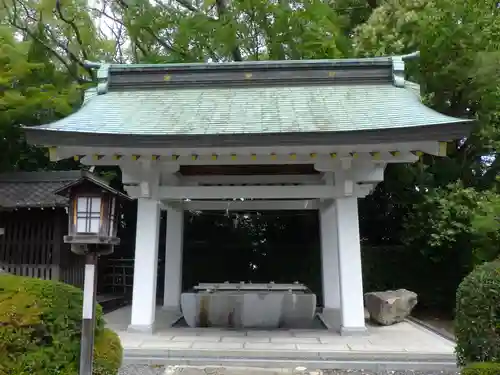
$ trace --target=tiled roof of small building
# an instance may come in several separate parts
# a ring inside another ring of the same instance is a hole
[[[50,124],[26,128],[30,144],[42,139],[44,144],[57,139],[58,135],[77,136],[88,134],[103,136],[185,137],[197,138],[205,136],[250,136],[270,134],[320,134],[411,129],[433,126],[456,124],[457,126],[469,121],[444,115],[425,106],[416,94],[414,86],[404,80],[404,65],[402,57],[371,58],[331,60],[249,62],[213,64],[116,65],[97,64],[99,81],[97,88],[88,91],[82,108],[70,116]]]
[[[149,90],[114,92],[94,97],[80,111],[64,119],[48,125],[43,129],[74,132],[89,132],[100,134],[170,135],[247,134],[314,132],[337,132],[424,126],[430,124],[446,124],[460,121],[439,113],[423,105],[412,90],[398,88],[392,85],[373,84],[369,85],[358,85],[295,87],[216,88],[212,89],[196,88],[184,90]]]
[[[78,179],[82,176],[81,171],[48,171],[46,172],[16,172],[0,174],[0,209],[31,208],[66,207],[68,203],[68,199],[53,193],[57,189],[61,188],[69,183]]]

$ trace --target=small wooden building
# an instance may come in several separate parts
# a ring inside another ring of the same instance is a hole
[[[75,159],[86,165],[120,167],[125,191],[137,201],[134,276],[130,330],[152,332],[155,325],[161,210],[167,211],[165,244],[162,251],[165,255],[165,268],[163,308],[178,313],[181,309],[182,273],[185,210],[207,211],[315,210],[319,217],[321,246],[323,303],[322,318],[329,326],[346,335],[366,334],[358,211],[358,200],[367,196],[384,177],[386,166],[393,163],[415,163],[424,155],[446,156],[447,143],[467,136],[475,122],[445,115],[425,106],[415,89],[418,85],[406,80],[405,61],[419,55],[333,60],[274,61],[210,64],[90,64],[98,69],[99,85],[87,92],[86,104],[73,114],[53,123],[23,128],[29,144],[49,147],[51,160]],[[284,256],[282,268],[287,267],[287,260]]]
[[[63,236],[67,234],[68,222],[67,212],[68,204],[67,198],[55,195],[54,191],[80,178],[82,171],[51,171],[47,172],[19,172],[0,174],[0,229],[0,256],[0,267],[6,271],[13,274],[60,281],[77,286],[83,286],[84,257],[78,256],[71,252],[68,245],[63,242]]]

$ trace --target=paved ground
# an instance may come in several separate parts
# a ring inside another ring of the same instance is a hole
[[[454,343],[421,327],[409,322],[403,322],[393,326],[383,327],[369,326],[369,336],[339,336],[336,332],[315,330],[238,331],[232,330],[173,328],[160,330],[153,335],[129,332],[121,330],[117,330],[124,348],[125,357],[139,353],[162,352],[172,358],[178,355],[182,357],[203,356],[208,356],[212,358],[223,357],[264,358],[273,352],[276,359],[281,352],[283,357],[298,358],[328,357],[329,354],[338,353],[353,355],[357,353],[405,353],[419,355],[437,355],[454,357]]]
[[[319,329],[295,330],[251,330],[247,331],[241,330],[176,328],[170,328],[169,324],[174,317],[167,315],[166,311],[159,308],[157,312],[157,323],[155,335],[128,332],[127,328],[130,321],[130,305],[105,315],[107,326],[119,334],[125,353],[142,351],[146,353],[150,351],[162,351],[171,354],[168,356],[191,354],[201,351],[205,354],[211,353],[210,357],[218,357],[227,355],[243,357],[260,357],[268,351],[281,351],[303,357],[306,352],[311,355],[315,353],[364,352],[435,354],[454,356],[454,343],[416,325],[409,322],[404,322],[391,326],[383,327],[368,325],[370,336],[360,337],[341,337],[338,333]]]
[[[182,373],[184,375],[199,375],[203,374],[210,375],[237,375],[300,375],[459,375],[459,372],[453,371],[413,371],[409,370],[405,371],[383,371],[375,372],[363,370],[347,370],[297,371],[281,369],[269,370],[251,369],[253,368],[241,369],[237,371],[223,371],[226,369],[206,368],[193,370],[187,367],[181,367],[175,370],[170,367],[160,366],[134,365],[123,366],[118,375],[176,375]]]
[[[369,336],[341,336],[337,333],[323,329],[265,330],[230,330],[210,328],[174,328],[164,324],[172,318],[161,316],[162,312],[158,310],[159,321],[165,323],[157,326],[154,334],[131,332],[126,329],[131,318],[125,315],[131,311],[121,309],[106,316],[108,326],[117,332],[124,348],[124,366],[120,375],[178,375],[167,371],[169,367],[162,366],[168,364],[197,365],[226,366],[254,366],[242,373],[199,372],[195,374],[184,371],[182,375],[277,375],[268,373],[261,374],[254,368],[258,366],[266,367],[270,363],[277,368],[307,365],[311,367],[325,369],[331,368],[360,369],[366,370],[331,370],[306,374],[296,374],[292,372],[288,375],[456,375],[454,347],[453,342],[417,324],[407,321],[392,326],[382,327],[368,324]],[[433,369],[429,371],[379,372],[388,368],[407,369]],[[286,375],[286,371],[279,371],[279,375]],[[158,366],[146,366],[154,363]],[[431,371],[435,369],[444,371]]]

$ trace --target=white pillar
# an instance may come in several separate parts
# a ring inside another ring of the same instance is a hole
[[[341,334],[350,335],[366,333],[364,313],[363,288],[361,260],[361,254],[359,228],[358,207],[358,202],[356,197],[344,197],[336,200],[337,227],[339,258],[341,315],[342,319]]]
[[[323,203],[320,209],[320,225],[321,247],[322,278],[323,300],[323,310],[322,314],[324,322],[332,329],[340,329],[341,324],[340,305],[339,265],[338,260],[337,218],[334,200],[330,200]]]
[[[156,303],[157,270],[158,258],[158,250],[160,215],[160,208],[159,203],[155,200],[144,198],[139,198],[138,203],[135,254],[131,322],[128,330],[135,331],[153,332],[154,328]]]
[[[183,235],[184,213],[183,208],[175,209],[169,206],[167,210],[166,241],[165,266],[164,305],[164,309],[180,311],[180,297],[182,285],[182,263],[183,241]]]

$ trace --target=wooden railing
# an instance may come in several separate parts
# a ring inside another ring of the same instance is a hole
[[[98,282],[98,292],[106,294],[120,295],[127,299],[131,300],[134,277],[134,258],[124,259],[108,258],[100,260]],[[158,279],[157,294],[163,297],[163,274],[164,262],[159,260],[158,263]]]
[[[108,259],[103,260],[100,264],[100,269],[99,276],[101,281],[99,285],[101,288],[100,292],[122,295],[129,297],[132,295],[134,266],[134,259]]]
[[[0,263],[0,268],[9,273],[14,275],[30,277],[38,278],[48,280],[59,280],[59,274],[60,268],[56,265],[44,265],[22,264],[16,264]]]
[[[60,276],[60,281],[78,287],[83,288],[84,281],[84,277],[85,257],[81,256],[71,256],[71,263],[65,267],[61,267]]]

